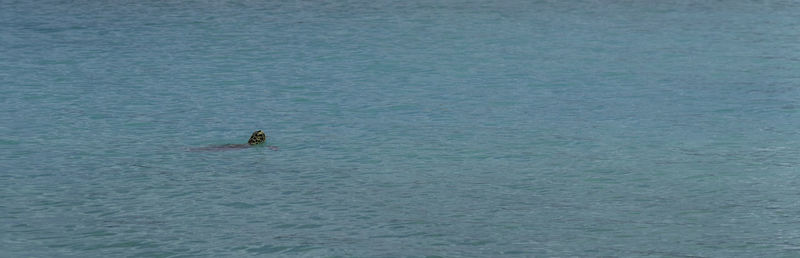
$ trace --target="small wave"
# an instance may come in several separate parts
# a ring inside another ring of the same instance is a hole
[[[21,143],[18,141],[16,141],[4,139],[0,139],[0,145],[18,145]]]

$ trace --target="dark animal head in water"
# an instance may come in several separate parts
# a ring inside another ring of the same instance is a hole
[[[255,145],[260,144],[265,142],[266,138],[266,136],[264,132],[260,130],[258,130],[254,132],[249,139],[248,142],[249,145]]]

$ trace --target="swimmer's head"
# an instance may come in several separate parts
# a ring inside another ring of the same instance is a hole
[[[266,136],[264,132],[260,130],[258,130],[253,133],[248,141],[248,144],[251,145],[255,145],[260,144],[265,142],[266,138]]]

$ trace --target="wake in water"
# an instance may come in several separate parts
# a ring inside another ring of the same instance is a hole
[[[218,151],[233,150],[242,149],[259,146],[265,146],[274,151],[278,150],[278,146],[264,145],[267,137],[265,133],[262,130],[258,130],[253,133],[246,144],[233,144],[217,145],[198,148],[193,148],[189,151]]]

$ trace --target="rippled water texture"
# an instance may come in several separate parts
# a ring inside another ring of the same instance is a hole
[[[609,256],[791,257],[800,255],[800,5],[794,1],[297,1],[0,1],[0,257],[332,256],[361,257],[432,256],[458,257]],[[221,149],[208,146],[243,143],[255,129],[263,129],[278,152],[265,147]]]

